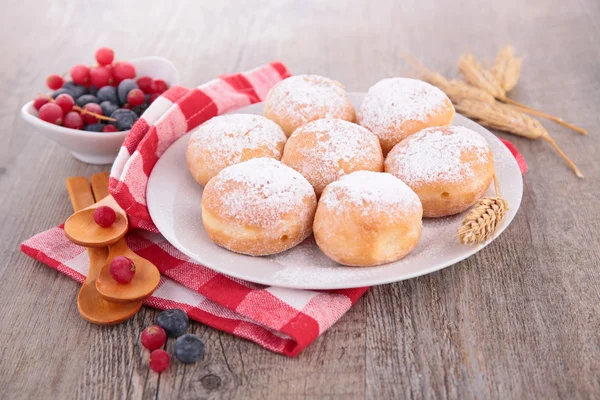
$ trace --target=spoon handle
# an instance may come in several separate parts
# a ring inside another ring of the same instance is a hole
[[[108,187],[109,179],[109,172],[102,172],[92,175],[90,179],[93,193],[94,197],[97,202],[109,195]]]

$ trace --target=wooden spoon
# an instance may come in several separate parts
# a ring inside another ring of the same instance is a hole
[[[112,302],[119,303],[143,300],[151,295],[158,286],[160,279],[160,273],[156,266],[146,259],[139,256],[129,248],[124,238],[109,247],[109,252],[108,257],[96,281],[96,288],[99,293],[104,299]],[[116,256],[124,256],[132,260],[135,266],[135,274],[133,279],[127,284],[121,284],[114,280],[110,274],[110,263]]]
[[[95,281],[108,255],[108,248],[88,248],[88,252],[90,264],[87,276],[79,292],[77,302],[79,312],[83,319],[98,325],[114,325],[130,319],[140,308],[143,302],[135,302],[123,304],[111,303],[103,299],[96,290]],[[94,198],[87,177],[72,177],[67,179],[67,188],[75,212],[76,212],[94,203]],[[108,173],[95,174],[91,179],[95,197],[100,199],[108,194]]]
[[[126,213],[106,190],[106,196],[96,203],[91,205],[76,212],[68,218],[64,225],[64,230],[67,237],[76,244],[83,246],[96,248],[101,247],[105,247],[118,241],[124,237],[128,230],[128,221]],[[110,206],[116,213],[116,221],[111,227],[105,228],[98,225],[94,220],[93,216],[96,209],[101,206]]]

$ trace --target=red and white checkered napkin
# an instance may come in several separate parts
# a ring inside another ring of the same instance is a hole
[[[290,356],[296,356],[342,316],[368,288],[324,291],[311,291],[262,286],[225,276],[194,262],[176,249],[160,235],[151,220],[146,205],[146,187],[149,175],[158,159],[173,142],[187,132],[213,116],[262,100],[272,85],[290,75],[282,63],[273,63],[245,73],[223,76],[191,90],[177,86],[172,87],[153,103],[129,134],[111,170],[110,191],[118,202],[127,212],[132,226],[143,229],[130,233],[126,241],[136,253],[154,263],[162,274],[161,285],[144,304],[161,309],[183,308],[191,318],[213,327],[253,341],[270,350]],[[86,250],[67,240],[61,226],[36,235],[21,245],[22,252],[79,281],[83,281],[88,269],[88,259]],[[524,171],[527,165],[511,143],[506,143]]]

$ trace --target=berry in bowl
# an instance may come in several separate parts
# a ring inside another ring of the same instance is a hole
[[[40,95],[23,106],[21,112],[23,119],[38,131],[69,150],[76,159],[89,164],[112,164],[120,147],[132,126],[148,107],[157,98],[172,85],[177,83],[178,75],[174,66],[169,60],[154,56],[138,58],[130,61],[115,61],[113,50],[106,48],[99,48],[95,55],[97,65],[91,66],[77,64],[70,69],[68,78],[55,74],[49,76],[45,82],[52,92],[47,95]]]

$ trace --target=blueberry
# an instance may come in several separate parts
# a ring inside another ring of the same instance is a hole
[[[123,104],[127,103],[127,96],[129,92],[133,89],[138,88],[138,86],[135,80],[133,79],[125,79],[119,83],[117,91],[118,91],[118,95],[119,101]]]
[[[148,105],[149,105],[151,95],[150,94],[146,94],[144,95],[145,99],[145,104]]]
[[[168,336],[175,337],[181,336],[187,329],[189,325],[189,319],[186,313],[179,309],[171,309],[160,312],[156,318],[155,323],[164,329]]]
[[[92,95],[97,96],[97,93],[99,89],[92,85],[87,88],[87,93]]]
[[[119,104],[119,100],[117,94],[117,90],[115,87],[111,86],[105,86],[101,88],[100,88],[97,93],[96,95],[100,102],[108,101],[112,103],[117,105]]]
[[[94,103],[98,104],[99,102],[98,97],[97,99],[94,95],[85,94],[80,96],[75,101],[78,106],[83,107],[87,104],[90,103]]]
[[[147,104],[143,104],[132,108],[132,112],[133,110],[138,116],[139,117],[143,114],[148,107],[148,105]]]
[[[105,125],[101,123],[94,123],[96,124],[91,124],[85,125],[83,130],[85,131],[102,132],[103,129]]]
[[[117,120],[113,123],[119,131],[129,130],[134,124],[137,121],[138,117],[134,111],[126,109],[117,109],[109,116]]]
[[[203,341],[197,336],[192,334],[184,334],[177,339],[175,343],[175,355],[178,360],[184,363],[193,363],[197,361],[202,358],[205,352],[205,345]]]
[[[63,84],[63,88],[64,88],[70,91],[74,98],[75,99],[85,94],[87,94],[87,89],[82,85],[77,85],[72,82],[73,81],[68,81]]]
[[[72,91],[70,89],[66,88],[63,87],[55,91],[51,94],[51,97],[55,99],[61,94],[65,93],[70,95],[71,97],[75,98]]]
[[[107,116],[110,116],[113,112],[119,108],[117,105],[109,101],[102,101],[100,104],[101,109],[102,107],[103,115]]]

